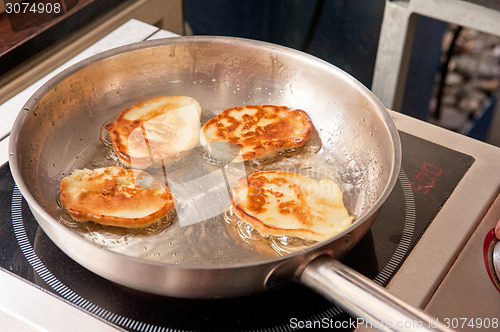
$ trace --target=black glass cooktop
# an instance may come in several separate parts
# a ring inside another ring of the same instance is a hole
[[[0,167],[0,267],[78,306],[87,312],[100,317],[122,328],[132,331],[230,331],[235,330],[258,331],[289,331],[312,326],[350,330],[355,320],[312,291],[300,285],[292,285],[249,296],[233,299],[209,300],[186,300],[146,294],[117,285],[96,275],[77,264],[56,247],[40,228],[13,182],[8,165]],[[463,177],[474,161],[472,157],[404,133],[400,132],[403,149],[403,161],[399,179],[392,193],[383,206],[371,230],[343,261],[348,265],[382,285],[386,285]]]

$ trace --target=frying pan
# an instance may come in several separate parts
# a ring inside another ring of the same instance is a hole
[[[358,242],[369,229],[382,205],[396,182],[400,166],[401,151],[398,133],[387,111],[371,92],[350,76],[334,66],[309,55],[277,45],[237,38],[204,36],[171,38],[128,45],[93,56],[65,70],[44,84],[27,102],[14,124],[10,138],[10,165],[14,179],[40,226],[56,245],[78,263],[102,277],[131,288],[162,295],[189,298],[210,298],[231,297],[254,293],[294,280],[313,288],[352,314],[377,323],[377,327],[405,330],[403,322],[430,322],[432,318],[419,310],[411,308],[338,261]],[[179,164],[162,170],[155,176],[164,177],[176,198],[177,216],[169,227],[136,232],[69,223],[57,201],[59,181],[76,168],[94,168],[113,164],[102,128],[122,110],[133,104],[160,95],[188,95],[198,100],[203,108],[201,124],[229,107],[251,104],[271,104],[303,109],[309,114],[315,130],[304,150],[294,156],[286,156],[266,166],[333,177],[342,188],[346,207],[356,220],[348,229],[326,241],[280,255],[263,243],[244,240],[225,218],[230,201],[228,190],[234,177],[252,171],[245,166],[237,170],[204,161],[203,148],[198,146]]]

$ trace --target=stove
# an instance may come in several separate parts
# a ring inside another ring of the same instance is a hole
[[[132,331],[212,331],[216,330],[289,331],[321,321],[324,325],[350,328],[347,322],[356,321],[312,291],[300,285],[293,285],[271,290],[265,293],[233,299],[203,300],[187,300],[146,294],[115,284],[96,275],[77,264],[54,245],[38,225],[11,177],[9,166],[6,164],[0,168],[0,208],[2,241],[0,241],[0,268],[27,281],[35,287],[49,291],[62,300],[79,308],[84,312],[102,319],[117,327]],[[475,162],[474,157],[400,131],[403,150],[402,168],[396,186],[384,205],[371,230],[343,261],[348,265],[385,287],[392,279],[434,219]]]
[[[393,192],[383,206],[371,230],[343,261],[411,305],[422,308],[451,328],[474,331],[497,327],[500,298],[494,276],[488,274],[488,254],[494,242],[491,231],[500,217],[500,171],[500,149],[394,112],[390,112],[401,136],[403,151],[402,169]],[[96,275],[77,264],[56,247],[40,228],[12,179],[8,163],[0,167],[0,289],[11,296],[11,302],[0,300],[0,324],[6,324],[1,310],[28,322],[32,328],[39,321],[52,321],[49,330],[66,330],[69,323],[77,329],[76,318],[81,318],[96,330],[155,331],[204,331],[208,330],[283,331],[306,329],[311,326],[363,330],[368,327],[355,324],[356,320],[312,291],[300,285],[291,285],[246,297],[214,300],[187,300],[146,294],[115,284]],[[133,22],[125,27],[135,32],[144,31],[144,39],[152,35],[151,26]],[[35,310],[41,310],[47,317],[32,317]],[[0,154],[5,155],[5,139],[0,142]],[[121,32],[113,36],[130,36]],[[166,36],[160,30],[158,37]],[[107,42],[118,39],[108,37]]]

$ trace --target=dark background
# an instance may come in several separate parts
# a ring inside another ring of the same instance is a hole
[[[185,20],[195,35],[219,35],[240,37],[261,40],[297,49],[313,55],[333,64],[347,72],[369,88],[371,88],[379,38],[386,0],[355,1],[351,0],[254,0],[247,1],[227,0],[212,1],[196,0],[184,0],[183,4]],[[417,25],[407,84],[403,100],[402,112],[413,117],[426,121],[429,116],[429,104],[433,94],[436,73],[440,65],[441,43],[446,24],[426,17],[416,17]]]
[[[247,1],[225,0],[212,1],[196,0],[184,0],[184,18],[196,35],[218,35],[242,37],[266,41],[304,51],[336,65],[348,72],[366,85],[370,87],[372,78],[385,1],[381,0],[360,1],[344,0],[254,0]]]

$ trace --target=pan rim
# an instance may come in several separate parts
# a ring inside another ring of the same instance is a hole
[[[266,42],[237,37],[219,36],[179,36],[138,42],[118,47],[93,55],[74,64],[57,74],[42,85],[28,100],[21,109],[13,125],[9,139],[9,164],[14,180],[30,209],[34,209],[46,220],[50,220],[50,224],[71,237],[87,246],[103,251],[112,256],[123,257],[134,262],[151,266],[165,267],[183,270],[218,270],[237,269],[253,267],[257,265],[264,265],[273,264],[300,256],[306,255],[325,246],[350,232],[362,224],[382,206],[391,192],[398,178],[402,156],[400,139],[395,125],[388,111],[382,103],[370,90],[349,74],[334,65],[307,53],[283,46]],[[60,223],[43,208],[28,188],[20,172],[20,161],[16,152],[17,143],[24,120],[29,112],[38,102],[53,86],[72,74],[95,62],[101,61],[121,54],[146,48],[162,47],[184,43],[202,42],[221,43],[228,43],[242,41],[249,45],[255,45],[274,51],[279,55],[283,51],[289,56],[299,57],[314,61],[316,65],[321,66],[341,74],[355,85],[366,99],[371,101],[375,106],[378,115],[385,124],[392,142],[393,157],[390,177],[378,198],[367,212],[353,223],[350,227],[333,237],[291,254],[258,260],[254,262],[199,265],[191,264],[178,264],[149,260],[123,254],[90,242],[76,234]],[[36,219],[40,226],[46,231],[42,222]]]

